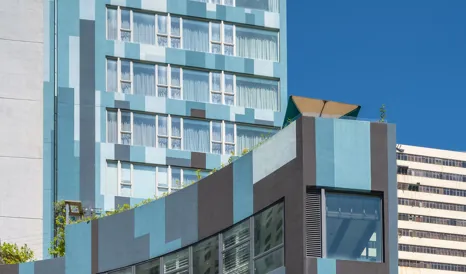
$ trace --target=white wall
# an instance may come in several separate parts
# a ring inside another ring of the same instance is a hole
[[[0,5],[0,144],[0,238],[2,242],[26,243],[35,251],[36,259],[42,258],[42,191],[42,185],[43,101],[43,39],[44,34],[43,23],[43,0],[7,0]]]

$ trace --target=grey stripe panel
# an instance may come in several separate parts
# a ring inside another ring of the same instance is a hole
[[[308,186],[316,186],[316,140],[315,135],[316,131],[315,126],[315,118],[303,116],[302,118],[297,120],[297,131],[302,131],[297,133],[297,136],[301,136],[301,142],[302,150],[297,150],[302,152],[303,176],[304,184]]]

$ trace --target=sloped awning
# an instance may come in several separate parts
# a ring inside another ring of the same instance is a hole
[[[357,105],[319,99],[309,98],[297,96],[290,96],[288,103],[286,112],[285,117],[284,125],[296,119],[300,115],[312,116],[316,117],[333,118],[350,117],[357,118],[361,106]]]

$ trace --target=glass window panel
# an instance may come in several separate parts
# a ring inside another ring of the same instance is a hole
[[[246,77],[236,77],[237,101],[237,105],[248,108],[263,109],[267,109],[277,111],[279,108],[279,90],[278,81],[252,78]]]
[[[183,48],[187,50],[197,51],[204,52],[209,52],[209,23],[207,22],[191,20],[183,20]]]
[[[181,137],[181,119],[178,117],[171,117],[171,135],[177,137]]]
[[[232,95],[225,95],[225,104],[228,105],[234,105],[234,96]]]
[[[218,93],[213,93],[212,96],[212,103],[221,104],[222,104],[222,95]]]
[[[168,148],[168,138],[166,137],[158,137],[158,147],[161,148]]]
[[[159,274],[160,272],[160,263],[159,259],[156,259],[142,264],[136,265],[135,270],[136,270],[135,273],[138,274]]]
[[[162,34],[167,34],[167,16],[159,15],[157,15],[157,33]]]
[[[218,274],[218,266],[219,262],[218,253],[218,240],[217,236],[208,239],[193,246],[193,274]]]
[[[171,85],[174,86],[180,86],[180,68],[175,67],[171,67]]]
[[[131,185],[122,185],[124,184],[120,185],[120,196],[127,197],[131,197]]]
[[[134,124],[133,127],[134,133],[133,144],[135,145],[152,147],[156,147],[156,129],[155,116],[143,114],[135,113],[133,115]]]
[[[214,122],[213,120],[212,125],[212,140],[215,141],[222,141],[222,123],[220,122]]]
[[[223,253],[223,263],[224,273],[239,274],[249,274],[249,263],[250,251],[249,242],[246,243],[231,249]]]
[[[234,76],[231,74],[225,74],[225,92],[232,93],[234,93]]]
[[[155,96],[156,92],[155,83],[155,66],[149,64],[137,63],[133,63],[134,83],[134,94],[140,95],[151,96]]]
[[[180,18],[178,17],[171,17],[171,35],[180,36]]]
[[[171,168],[172,182],[172,188],[180,188],[182,184],[181,183],[181,170],[182,169],[173,167]]]
[[[131,134],[129,133],[121,133],[121,144],[126,145],[131,145]]]
[[[279,5],[280,1],[278,0],[259,0],[255,1],[247,0],[236,0],[236,6],[239,7],[245,8],[262,10],[272,12],[279,12]],[[233,0],[229,0],[227,1],[231,1]]]
[[[232,155],[236,155],[235,149],[235,145],[231,144],[226,144],[225,147],[225,154]]]
[[[234,124],[232,123],[226,122],[225,125],[225,141],[228,142],[233,143],[234,141]]]
[[[142,165],[135,164],[133,167],[133,196],[131,197],[146,199],[152,197],[156,190],[155,186],[156,180],[156,169],[154,166]]]
[[[128,267],[126,268],[117,270],[109,272],[109,274],[132,274],[132,267]]]
[[[224,27],[224,42],[229,44],[233,44],[233,25],[225,24]]]
[[[117,112],[115,111],[107,111],[107,142],[110,143],[117,143],[118,141],[118,131]]]
[[[171,147],[172,149],[176,149],[180,150],[181,148],[181,139],[176,139],[172,138],[171,143]]]
[[[118,178],[118,169],[117,162],[110,161],[107,163],[106,178],[106,194],[116,196],[118,196],[118,183],[119,185]]]
[[[107,59],[107,91],[112,92],[117,92],[118,90],[117,85],[118,81],[117,68],[117,60],[109,59]]]
[[[121,60],[121,79],[129,81],[131,78],[130,79],[131,67],[131,62],[127,60]]]
[[[130,42],[131,40],[131,33],[132,32],[128,31],[121,30],[120,32],[121,40],[125,42]]]
[[[235,245],[241,242],[249,239],[249,220],[246,220],[241,223],[236,225],[225,232],[223,234],[223,245],[224,249],[226,249]]]
[[[157,91],[157,95],[158,97],[162,97],[166,98],[168,93],[168,89],[165,87],[159,87],[161,86],[157,87],[158,93]]]
[[[283,244],[283,226],[284,222],[283,213],[283,203],[280,203],[265,210],[258,214],[254,218],[254,244],[255,256],[259,255],[279,245]]]
[[[233,56],[234,54],[234,47],[230,45],[225,45],[224,48],[224,55]]]
[[[131,114],[130,112],[122,111],[121,114],[121,130],[126,132],[130,132],[131,130]]]
[[[198,180],[197,175],[195,170],[189,169],[184,169],[183,172],[183,183],[184,185],[188,185],[193,183],[197,181]]]
[[[200,102],[209,102],[209,72],[183,69],[183,99],[186,100]]]
[[[278,61],[278,32],[271,31],[246,28],[240,27],[236,27],[236,55],[242,57],[247,58],[267,60],[274,61]]]
[[[168,136],[168,117],[166,116],[158,116],[158,135]]]
[[[184,128],[183,135],[184,133],[183,139],[184,149],[186,150],[200,152],[206,152],[206,153],[210,152],[210,126],[208,121],[193,120],[189,119],[185,119],[183,124]]]
[[[276,131],[275,129],[262,128],[258,127],[254,127],[241,125],[237,125],[237,139],[238,153],[239,153],[246,149],[251,150],[263,140],[272,136]]]
[[[217,54],[222,54],[221,45],[222,44],[212,44],[212,53]]]
[[[157,170],[157,183],[159,187],[168,187],[168,171],[167,167],[158,167]]]
[[[255,260],[254,267],[255,268],[254,273],[257,274],[266,274],[280,267],[284,266],[284,252],[283,248],[281,248],[268,254]]]
[[[158,36],[157,38],[157,42],[158,46],[163,47],[168,47],[168,37],[164,36]]]
[[[179,88],[173,88],[173,87],[169,90],[171,90],[171,98],[174,99],[181,99],[181,89]]]
[[[168,85],[167,68],[168,67],[164,66],[158,65],[157,68],[157,76],[158,84],[163,85]]]
[[[326,198],[327,216],[326,214],[327,226],[327,254],[328,258],[349,260],[357,260],[378,262],[382,261],[383,240],[381,210],[381,198],[374,196],[349,194],[327,193]],[[370,252],[362,252],[370,246],[374,246]]]
[[[137,12],[133,12],[134,31],[133,36],[133,41],[137,43],[150,44],[155,44],[155,15],[151,14]]]
[[[121,92],[127,94],[131,94],[131,83],[129,82],[122,82],[121,85]]]
[[[189,262],[188,255],[188,248],[186,248],[182,250],[164,257],[163,260],[165,273],[171,271],[183,268],[188,267]]]
[[[217,154],[222,154],[222,144],[220,143],[213,143],[212,146],[212,153]]]
[[[175,38],[171,37],[170,39],[171,43],[171,47],[174,48],[181,48],[181,43],[180,38]]]
[[[221,91],[221,73],[212,72],[212,90],[215,91]]]
[[[124,29],[130,29],[131,27],[130,14],[130,10],[122,9],[121,12],[121,28]]]
[[[131,175],[130,164],[128,163],[121,163],[121,182],[124,183],[130,184],[131,182]]]
[[[112,8],[107,8],[107,39],[112,40],[117,40],[118,36],[117,10]]]
[[[212,41],[215,41],[220,42],[221,40],[221,27],[220,23],[213,23],[212,21],[211,25],[211,29]]]

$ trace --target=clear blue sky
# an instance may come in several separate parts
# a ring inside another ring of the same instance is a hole
[[[386,104],[388,121],[397,124],[397,143],[448,149],[466,151],[466,124],[464,120],[466,105],[466,0],[390,0],[310,0],[306,1],[288,0],[288,91],[290,95],[299,95],[358,104],[362,105],[360,117],[377,119],[379,115],[379,106]]]

